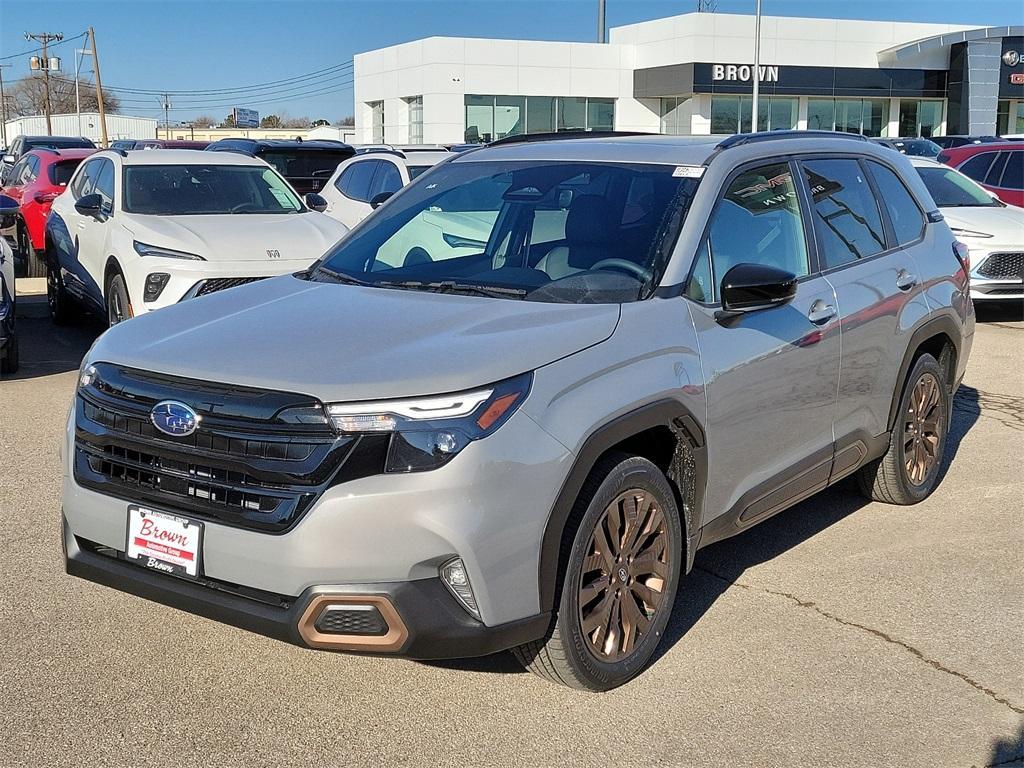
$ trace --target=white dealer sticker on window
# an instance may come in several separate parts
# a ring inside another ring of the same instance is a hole
[[[706,169],[702,166],[676,166],[672,174],[673,177],[688,178],[700,178]]]

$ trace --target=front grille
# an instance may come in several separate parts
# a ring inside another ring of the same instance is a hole
[[[1024,292],[1024,286],[1020,287],[998,287],[985,290],[985,295],[1018,295]]]
[[[1024,252],[1007,252],[1003,253],[993,253],[978,267],[977,274],[982,277],[993,279],[1011,279],[1016,278],[1024,280]]]
[[[371,605],[363,606],[356,605],[335,608],[329,607],[324,610],[318,618],[315,624],[315,629],[319,632],[326,634],[349,635],[382,636],[388,633],[388,625],[376,607]]]
[[[201,283],[195,290],[194,296],[201,296],[266,279],[265,275],[258,277],[224,278],[217,278],[209,279]]]
[[[227,386],[154,374],[98,363],[93,383],[80,390],[76,403],[74,478],[80,485],[119,498],[237,526],[278,533],[291,527],[327,487],[338,483],[382,472],[387,445],[376,435],[337,435],[325,420],[320,402],[302,395]],[[148,417],[153,406],[164,399],[190,404],[200,416],[200,428],[187,437],[174,437],[158,431]]]

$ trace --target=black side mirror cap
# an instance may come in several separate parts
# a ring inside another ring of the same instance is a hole
[[[369,201],[371,208],[376,209],[390,198],[395,193],[392,191],[378,193]]]
[[[797,288],[797,277],[793,273],[768,265],[741,263],[729,269],[723,278],[720,293],[722,304],[722,310],[716,314],[716,319],[724,319],[737,316],[741,314],[784,305],[794,298]]]
[[[101,195],[97,193],[93,193],[84,196],[75,202],[75,208],[77,212],[84,216],[99,217],[103,212],[103,199]]]
[[[20,210],[20,204],[13,198],[6,195],[0,195],[0,228],[5,229],[14,225],[16,221],[16,215]]]
[[[307,193],[304,197],[304,201],[307,207],[318,212],[324,212],[328,206],[328,201],[322,196],[316,193]]]

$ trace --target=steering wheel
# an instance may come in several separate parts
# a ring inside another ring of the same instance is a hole
[[[232,213],[238,213],[244,210],[249,209],[259,209],[259,205],[255,203],[251,202],[243,202],[231,208],[230,211]]]
[[[622,258],[607,258],[601,260],[590,266],[589,270],[598,270],[604,268],[610,268],[619,269],[629,273],[644,282],[651,280],[653,276],[652,271],[633,262]]]

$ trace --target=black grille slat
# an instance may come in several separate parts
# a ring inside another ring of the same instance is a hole
[[[202,296],[235,287],[248,284],[266,279],[265,275],[258,277],[230,278],[217,278],[205,280],[195,293],[196,297]]]
[[[315,629],[319,632],[326,634],[349,635],[382,636],[388,633],[388,625],[379,611],[374,605],[364,608],[346,608],[327,609],[320,615],[315,623]]]
[[[977,269],[977,274],[983,277],[993,279],[1011,279],[1016,278],[1024,280],[1024,252],[991,253]]]
[[[76,400],[74,476],[79,485],[132,502],[190,514],[232,525],[271,532],[289,530],[322,492],[343,477],[350,479],[383,472],[383,461],[368,461],[358,449],[364,438],[336,434],[325,422],[319,402],[301,396],[164,377],[97,363],[95,383],[81,389]],[[192,404],[201,418],[200,429],[186,437],[169,436],[157,430],[148,417],[151,408],[162,399]],[[351,458],[355,472],[340,471]]]

